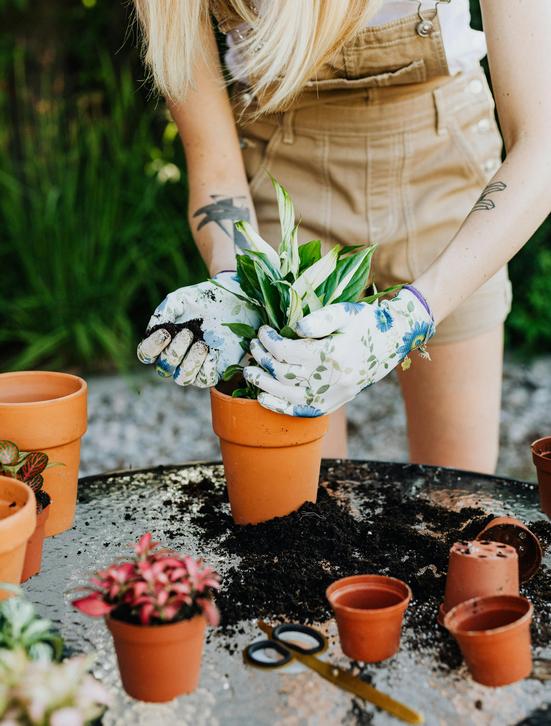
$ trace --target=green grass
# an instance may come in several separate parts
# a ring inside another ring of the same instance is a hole
[[[185,187],[183,181],[163,184],[158,179],[179,159],[173,126],[159,109],[145,108],[136,92],[135,83],[127,68],[117,74],[108,60],[103,59],[104,97],[80,96],[74,109],[70,100],[60,100],[51,85],[41,89],[40,98],[33,97],[25,78],[25,63],[18,57],[15,69],[18,92],[17,111],[3,107],[0,112],[0,211],[2,283],[2,315],[0,325],[0,359],[6,368],[21,369],[37,366],[98,368],[112,363],[123,367],[132,359],[136,343],[152,311],[168,291],[201,278],[204,274],[185,222]]]

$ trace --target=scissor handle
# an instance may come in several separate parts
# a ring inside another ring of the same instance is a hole
[[[272,632],[272,638],[276,641],[283,643],[285,647],[305,655],[314,655],[324,650],[326,646],[326,641],[323,635],[311,627],[299,624],[282,624],[275,627]],[[281,637],[284,633],[301,633],[308,636],[316,641],[316,645],[308,648]]]
[[[292,660],[292,655],[288,648],[279,641],[275,640],[263,640],[255,642],[246,647],[244,651],[245,659],[255,666],[265,668],[277,668],[285,665]],[[282,657],[276,661],[266,661],[258,658],[256,654],[268,650],[274,650]]]

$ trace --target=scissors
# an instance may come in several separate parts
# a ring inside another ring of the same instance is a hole
[[[267,635],[268,639],[257,641],[244,648],[245,662],[256,667],[269,669],[280,668],[295,660],[305,665],[333,684],[383,709],[403,721],[414,724],[425,723],[422,714],[397,701],[343,669],[315,657],[327,649],[327,639],[318,631],[311,627],[299,624],[283,624],[273,627],[262,621],[258,621],[259,628]]]

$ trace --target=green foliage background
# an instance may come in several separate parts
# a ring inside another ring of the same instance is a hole
[[[206,275],[187,228],[184,160],[175,128],[160,102],[150,95],[135,48],[135,36],[129,29],[130,3],[109,0],[0,0],[0,319],[0,368],[71,367],[98,369],[132,363],[136,343],[152,310],[170,289],[202,279]],[[508,324],[508,348],[530,354],[551,349],[551,223],[549,219],[510,265],[516,298]],[[480,27],[479,5],[472,3],[473,25]]]

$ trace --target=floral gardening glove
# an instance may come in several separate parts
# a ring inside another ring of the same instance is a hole
[[[172,377],[177,384],[210,387],[216,385],[225,369],[230,365],[238,364],[247,348],[242,338],[223,324],[230,321],[257,328],[261,320],[254,306],[246,301],[239,285],[234,272],[221,272],[211,281],[181,288],[169,294],[157,308],[150,319],[145,339],[138,345],[137,356],[143,364],[155,364],[157,373],[164,378]]]
[[[436,330],[428,304],[418,291],[406,285],[394,299],[376,304],[358,303],[337,303],[307,315],[296,325],[296,332],[303,339],[293,340],[281,336],[273,329],[267,326],[260,327],[258,338],[251,342],[251,353],[261,367],[249,366],[244,369],[245,380],[261,389],[258,400],[264,407],[280,413],[302,417],[314,417],[333,412],[352,399],[363,389],[381,379],[402,361],[404,368],[409,366],[408,353],[416,348],[428,358],[424,346]]]

